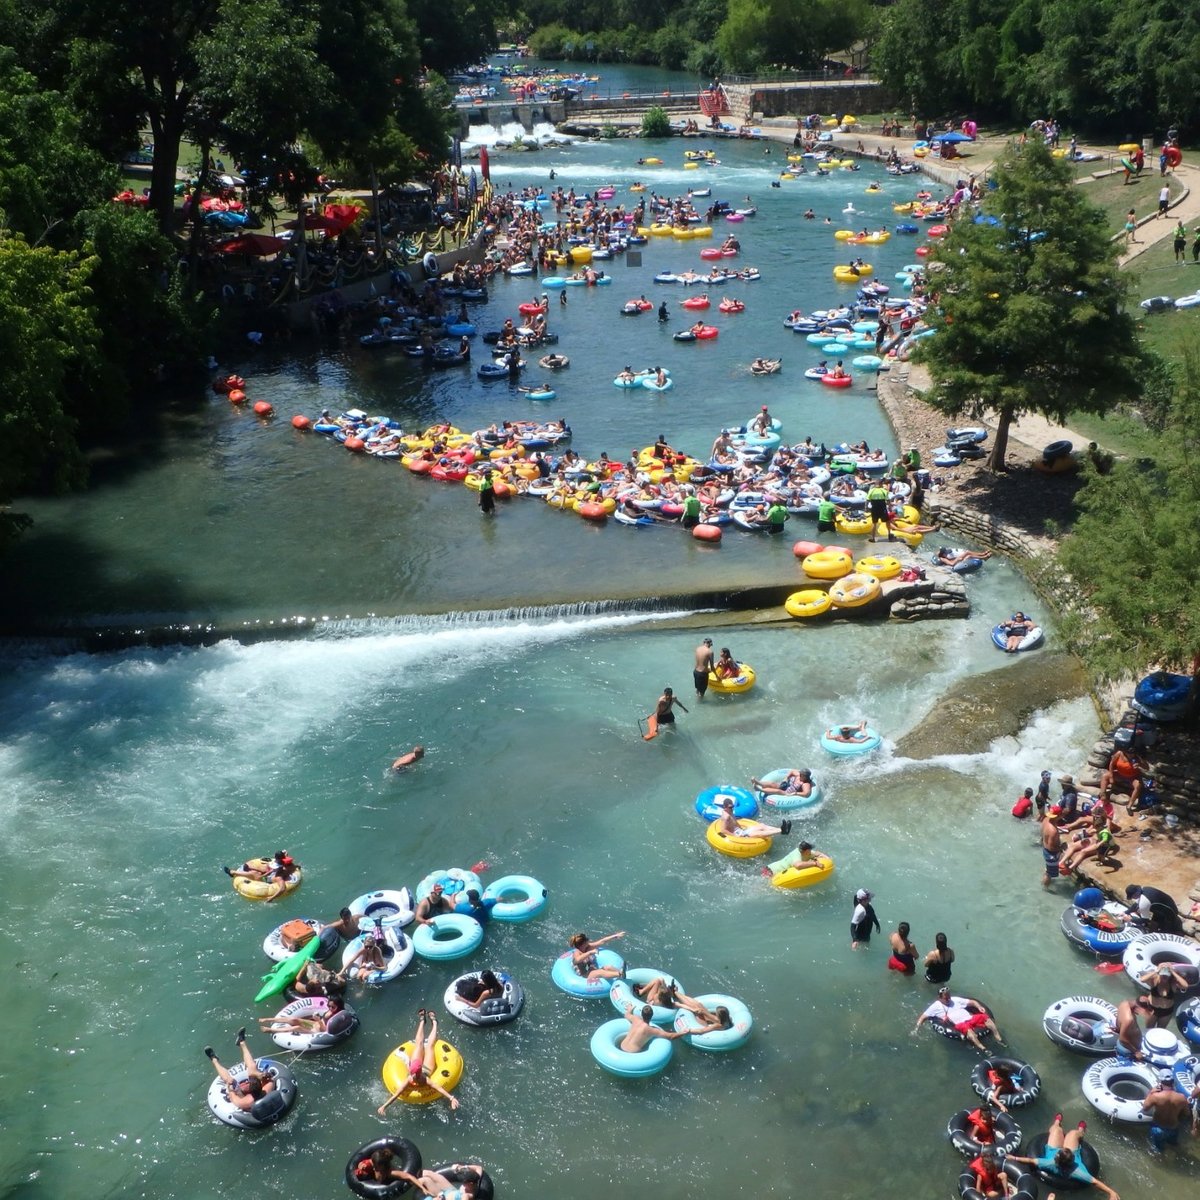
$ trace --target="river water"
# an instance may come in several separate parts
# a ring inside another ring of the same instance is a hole
[[[1097,975],[1057,932],[1064,896],[1042,893],[1035,830],[1007,816],[1014,795],[1043,768],[1073,769],[1098,732],[1090,702],[1068,695],[983,751],[912,762],[889,749],[953,684],[967,679],[1015,711],[1023,697],[986,634],[997,612],[1038,607],[1018,573],[999,559],[970,580],[973,616],[945,623],[736,626],[711,630],[760,676],[749,696],[692,705],[688,670],[706,616],[671,612],[670,594],[706,582],[796,578],[788,546],[733,536],[707,555],[667,530],[596,529],[522,501],[482,528],[466,490],[433,485],[207,400],[189,415],[173,416],[153,462],[117,462],[88,497],[39,503],[8,603],[45,619],[127,620],[132,614],[225,620],[323,612],[340,618],[307,638],[53,657],[10,646],[0,676],[0,890],[9,934],[5,998],[15,1036],[1,1060],[0,1190],[20,1200],[53,1196],[222,1197],[237,1191],[312,1199],[345,1195],[340,1173],[352,1148],[387,1131],[411,1136],[429,1162],[479,1156],[505,1196],[733,1193],[950,1195],[960,1164],[942,1136],[947,1117],[972,1101],[969,1049],[911,1029],[932,989],[885,971],[884,939],[851,953],[847,930],[855,887],[871,887],[885,929],[907,919],[922,953],[942,928],[957,951],[955,989],[989,1002],[1011,1047],[1043,1074],[1043,1099],[1020,1119],[1030,1132],[1058,1111],[1090,1121],[1108,1181],[1122,1193],[1180,1200],[1196,1188],[1189,1159],[1153,1164],[1143,1142],[1086,1109],[1077,1084],[1086,1064],[1046,1041],[1039,1020],[1048,1003],[1072,993],[1129,994],[1123,977]],[[264,934],[286,917],[330,917],[356,894],[476,860],[541,879],[551,891],[548,914],[529,925],[494,928],[467,967],[506,966],[526,985],[528,1006],[516,1024],[486,1032],[442,1024],[468,1062],[457,1115],[440,1106],[377,1115],[380,1064],[459,970],[418,961],[386,988],[354,994],[364,1027],[346,1047],[296,1063],[301,1100],[278,1128],[241,1135],[210,1119],[205,1043],[232,1060],[234,1030],[253,1021]],[[560,383],[578,447],[623,451],[662,430],[688,448],[765,400],[795,434],[892,442],[873,395],[861,387],[837,398],[800,380],[807,347],[778,323],[785,308],[831,297],[832,236],[798,217],[809,201],[832,214],[863,192],[864,174],[769,189],[755,146],[721,146],[724,195],[753,192],[765,211],[740,231],[765,280],[745,287],[744,335],[688,348],[615,310],[661,266],[695,262],[696,243],[647,247],[645,268],[616,264],[617,286],[580,293],[552,318],[574,363]],[[606,1001],[572,1002],[549,983],[549,965],[578,928],[598,935],[624,928],[627,962],[674,970],[691,993],[730,992],[751,1006],[756,1032],[741,1052],[706,1056],[681,1043],[665,1075],[638,1083],[608,1077],[590,1058],[588,1037],[612,1012]],[[353,349],[291,347],[233,364],[282,415],[355,402],[417,424],[445,416],[467,427],[529,409],[521,398]],[[799,893],[773,891],[751,863],[716,856],[691,805],[700,789],[792,764],[812,766],[828,797],[797,829],[837,861],[832,881]],[[286,845],[307,868],[300,891],[267,909],[236,897],[219,866]],[[633,181],[640,144],[565,149],[553,162],[564,181]],[[889,740],[872,758],[833,762],[816,747],[827,724],[866,716]],[[680,385],[665,397],[628,396],[609,382],[621,364],[669,359]],[[645,744],[636,723],[667,683],[692,707],[675,730]],[[615,595],[669,598],[656,612],[581,614],[579,601]],[[755,353],[784,353],[784,375],[753,381],[741,370]],[[558,602],[517,620],[479,621],[473,609]],[[429,747],[426,762],[397,778],[386,764],[415,741]],[[531,286],[501,282],[490,308],[498,321]],[[885,272],[906,261],[896,239],[872,255]],[[545,176],[547,158],[512,166],[513,182]]]

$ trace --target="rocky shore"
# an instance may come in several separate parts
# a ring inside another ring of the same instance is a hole
[[[1078,876],[1121,898],[1130,883],[1152,883],[1177,897],[1187,933],[1200,938],[1200,879],[1195,878],[1200,852],[1200,734],[1194,718],[1162,726],[1140,720],[1158,733],[1154,744],[1143,749],[1161,803],[1143,813],[1117,815],[1122,828],[1117,855],[1106,866],[1087,859]],[[1054,555],[1056,533],[1070,527],[1075,493],[1080,483],[1078,475],[1044,475],[1033,470],[1041,450],[1016,438],[1010,440],[1007,473],[993,474],[981,460],[934,472],[935,488],[927,494],[926,515],[973,542],[1007,552],[1032,575]],[[898,363],[879,379],[878,396],[902,447],[916,445],[927,461],[932,448],[943,443],[947,419],[926,403],[914,382],[924,388],[928,379],[920,369]],[[1077,777],[1082,788],[1095,790],[1112,753],[1116,728],[1135,728],[1139,717],[1129,706],[1133,685],[1110,689],[1104,705],[1097,699],[1097,711],[1108,712],[1113,729],[1097,742]],[[900,745],[903,752],[919,758],[936,752],[950,726],[936,710]],[[1040,695],[1048,703],[1063,693],[1061,675],[1052,694],[1044,694],[1035,685],[1019,705],[997,704],[997,730],[1023,721],[1038,704],[1025,702]],[[1044,683],[1047,673],[1021,662],[1004,674],[1024,673]],[[1055,675],[1062,666],[1063,655],[1056,655]],[[1089,686],[1077,670],[1076,681],[1085,689]]]

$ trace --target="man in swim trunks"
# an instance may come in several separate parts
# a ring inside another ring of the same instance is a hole
[[[444,889],[442,883],[435,882],[427,895],[417,905],[414,915],[417,924],[429,924],[437,915],[453,911],[453,904],[444,897]]]
[[[425,751],[423,746],[417,745],[408,752],[395,759],[392,764],[392,769],[398,771],[421,760],[424,757]]]
[[[1057,805],[1051,805],[1047,811],[1041,825],[1041,846],[1044,863],[1044,872],[1042,882],[1043,888],[1049,888],[1053,880],[1059,877],[1059,857],[1061,853],[1061,836],[1059,827],[1061,820],[1061,808]]]
[[[971,998],[952,996],[948,987],[944,986],[939,989],[937,999],[927,1007],[918,1019],[914,1031],[928,1020],[933,1020],[954,1029],[977,1049],[984,1050],[984,1046],[978,1035],[979,1029],[991,1032],[1000,1046],[1004,1044],[996,1025],[981,1003]]]
[[[676,705],[685,712],[689,712],[684,704],[674,695],[672,688],[666,687],[656,703],[655,716],[659,725],[675,724],[673,709]]]
[[[637,1011],[632,1003],[626,1005],[624,1014],[631,1027],[618,1044],[619,1049],[628,1053],[640,1053],[655,1038],[674,1040],[688,1035],[688,1031],[668,1031],[657,1028],[650,1022],[653,1015],[653,1008],[649,1005],[644,1005]]]
[[[718,818],[721,832],[733,837],[751,837],[762,838],[788,834],[791,830],[791,821],[783,820],[778,828],[754,820],[742,826],[734,815],[734,801],[732,797],[727,796],[721,801],[722,816]]]
[[[1178,1144],[1181,1127],[1190,1114],[1189,1098],[1175,1089],[1173,1075],[1168,1071],[1162,1074],[1157,1085],[1142,1101],[1142,1111],[1149,1114],[1152,1120],[1149,1130],[1150,1145],[1157,1152],[1163,1152],[1166,1146]]]
[[[1139,1061],[1143,1059],[1142,1048],[1143,1035],[1138,1020],[1139,1016],[1149,1017],[1152,1012],[1151,1004],[1145,994],[1140,994],[1133,999],[1125,999],[1118,1005],[1115,1026],[1118,1037],[1118,1054]]]
[[[695,660],[693,674],[694,684],[698,700],[702,701],[708,689],[709,684],[708,675],[714,668],[714,662],[713,641],[711,637],[705,637],[695,650]]]

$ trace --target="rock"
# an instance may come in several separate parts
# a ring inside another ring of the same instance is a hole
[[[961,680],[936,702],[920,723],[897,742],[896,755],[920,760],[943,754],[969,754],[983,751],[998,737],[1019,734],[1030,714],[1070,696],[1087,694],[1088,683],[1081,665],[1071,656],[1046,650],[1036,655],[1018,656],[1016,661],[1000,669]]]

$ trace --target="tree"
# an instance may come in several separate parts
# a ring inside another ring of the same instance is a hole
[[[1196,532],[1200,514],[1200,360],[1194,349],[1184,355],[1179,387],[1155,461],[1118,463],[1109,475],[1091,474],[1077,497],[1082,512],[1060,552],[1060,560],[1079,592],[1079,605],[1063,622],[1068,641],[1104,678],[1115,678],[1157,662],[1188,671],[1200,647],[1200,559],[1196,554]]]
[[[647,110],[642,119],[641,136],[645,138],[658,138],[670,136],[671,131],[670,118],[664,109],[659,106],[653,106]]]
[[[61,490],[82,483],[85,469],[76,439],[76,424],[67,411],[65,399],[68,382],[80,371],[94,371],[98,336],[89,284],[95,261],[47,247],[31,247],[23,238],[0,231],[0,505],[6,505],[22,490],[38,486]],[[18,515],[0,509],[0,545],[29,523]]]
[[[717,35],[717,44],[726,66],[734,71],[754,72],[768,65],[783,64],[801,67],[817,67],[830,50],[853,43],[866,23],[865,5],[858,0],[836,3],[832,0],[729,0],[728,13]]]
[[[1129,283],[1117,268],[1117,250],[1110,241],[1105,217],[1072,183],[1069,168],[1036,139],[1023,149],[1010,148],[998,165],[983,210],[996,224],[959,219],[938,251],[929,275],[938,297],[926,316],[936,335],[922,341],[915,357],[929,366],[934,382],[927,399],[946,415],[980,417],[985,410],[995,411],[998,421],[989,467],[1004,470],[1009,425],[1024,412],[1034,412],[1061,423],[1077,409],[1101,413],[1138,394],[1141,361],[1133,317],[1125,310]]]

